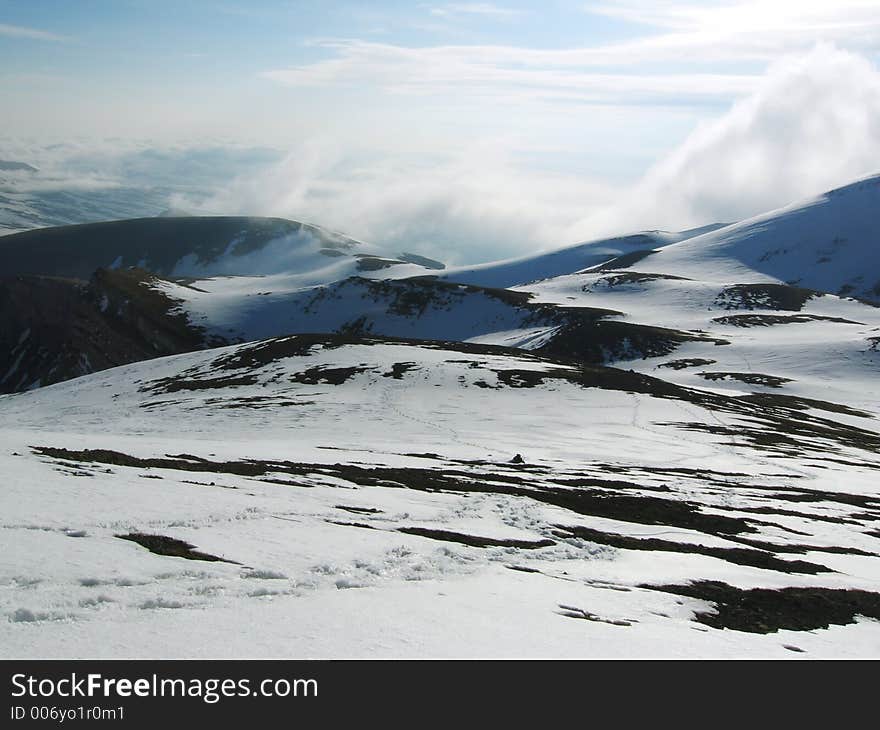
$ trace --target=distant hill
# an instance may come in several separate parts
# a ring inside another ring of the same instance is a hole
[[[345,252],[359,245],[357,241],[308,224],[276,218],[230,217],[155,217],[35,229],[0,237],[0,269],[7,275],[46,275],[88,279],[97,268],[141,267],[162,276],[204,274],[263,274],[285,262],[281,251],[275,251],[271,261],[260,263],[251,255],[263,251],[268,244],[276,241],[278,249],[327,249],[333,252]],[[318,256],[325,263],[329,258]]]
[[[0,171],[16,171],[37,172],[38,169],[26,163],[16,161],[0,160]]]
[[[142,268],[162,277],[266,276],[284,274],[299,287],[325,284],[363,273],[383,272],[394,267],[394,276],[417,275],[444,268],[443,263],[412,254],[389,254],[370,245],[314,225],[280,218],[234,217],[162,216],[27,230],[0,237],[0,270],[6,275],[39,275],[88,279],[97,268]]]

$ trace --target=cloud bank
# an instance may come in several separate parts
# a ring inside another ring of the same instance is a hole
[[[584,229],[610,230],[629,220],[635,226],[684,227],[711,222],[739,220],[829,190],[864,175],[880,172],[880,72],[863,57],[822,44],[805,55],[783,59],[772,66],[754,94],[735,104],[728,113],[694,131],[687,140],[648,172],[631,197],[611,211],[586,217],[578,225]]]
[[[356,134],[330,125],[324,135],[311,134],[283,150],[209,143],[172,146],[108,139],[98,144],[70,139],[59,145],[6,141],[0,148],[0,158],[25,161],[40,168],[39,175],[5,175],[1,186],[13,191],[91,190],[140,185],[169,191],[168,207],[199,214],[269,215],[304,220],[368,241],[393,253],[411,251],[459,265],[521,255],[591,239],[649,229],[678,230],[714,222],[739,220],[819,193],[880,170],[880,72],[864,56],[820,44],[809,52],[785,57],[770,65],[751,93],[683,137],[683,141],[642,175],[579,174],[589,165],[548,163],[554,157],[591,159],[608,136],[606,159],[626,152],[613,116],[582,133],[586,146],[580,150],[577,135],[559,136],[567,127],[533,130],[541,118],[520,115],[510,128],[465,116],[460,122],[474,138],[464,144],[461,133],[442,138],[430,131],[414,140],[383,123],[366,124],[362,116]],[[644,138],[631,140],[643,146],[658,118],[653,114],[635,127]],[[556,144],[535,142],[555,138]]]
[[[372,160],[339,148],[332,139],[310,141],[289,154],[285,160],[260,176],[240,178],[200,206],[205,212],[244,213],[296,217],[324,225],[393,250],[409,250],[456,263],[473,263],[644,229],[678,230],[714,222],[739,220],[836,187],[862,175],[880,171],[880,73],[868,60],[856,54],[821,44],[808,53],[785,58],[771,65],[754,92],[693,132],[633,185],[614,185],[569,174],[541,172],[523,165],[506,149],[478,146],[420,161],[388,154]],[[178,205],[191,209],[200,207],[182,198]]]
[[[0,190],[11,192],[85,191],[119,188],[155,188],[200,191],[207,196],[226,184],[230,179],[261,174],[268,165],[276,163],[285,156],[276,149],[231,144],[227,141],[205,141],[201,144],[160,145],[153,141],[112,138],[100,139],[84,139],[70,138],[56,142],[39,141],[16,138],[0,138],[0,159],[25,162],[37,168],[37,173],[4,173],[0,178]]]
[[[206,201],[195,201],[185,195],[175,197],[173,206],[205,213],[264,215],[294,218],[321,225],[377,245],[392,253],[407,252],[420,253],[452,263],[467,263],[502,258],[567,242],[567,228],[582,212],[585,205],[609,205],[616,198],[614,187],[568,175],[527,171],[502,151],[472,148],[440,159],[415,160],[391,156],[364,159],[342,152],[329,140],[312,140],[289,154],[284,161],[256,177],[241,177]]]

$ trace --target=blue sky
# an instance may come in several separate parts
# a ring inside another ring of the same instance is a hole
[[[842,33],[830,31],[843,12],[822,15],[818,29],[788,41],[778,32],[768,47],[762,37],[750,45],[732,33],[714,48],[692,42],[712,21],[711,4],[694,5],[695,14],[682,16],[674,2],[631,3],[574,1],[425,3],[385,0],[334,2],[307,0],[0,0],[0,82],[19,103],[7,127],[50,133],[55,127],[112,134],[150,134],[161,137],[209,134],[264,137],[283,144],[287,125],[290,136],[319,127],[343,108],[365,112],[380,126],[393,115],[423,130],[429,113],[440,138],[461,113],[472,117],[469,137],[476,139],[483,124],[498,132],[498,119],[526,111],[541,124],[557,116],[589,116],[589,107],[646,106],[672,139],[747,91],[773,55]],[[67,108],[65,123],[47,110]],[[658,150],[648,134],[644,157]],[[243,112],[260,106],[259,121]],[[637,152],[625,139],[620,148]],[[737,17],[746,32],[750,21]],[[162,112],[151,119],[150,107]]]
[[[480,255],[549,245],[625,225],[683,226],[742,215],[785,202],[782,195],[805,195],[876,164],[878,124],[873,94],[880,41],[880,4],[875,0],[717,0],[648,0],[449,2],[266,0],[0,0],[0,77],[6,156],[17,150],[40,157],[49,144],[94,141],[100,159],[149,148],[254,147],[275,149],[279,163],[260,178],[231,176],[230,185],[210,203],[221,211],[303,215],[366,237],[420,237],[437,246],[437,227],[449,227],[447,244],[488,231]],[[760,148],[752,174],[770,179],[757,195],[745,184],[705,198],[715,181],[698,179],[694,170],[714,167],[709,151],[737,166]],[[793,155],[782,128],[818,151],[802,151],[808,162],[788,175],[801,181],[781,185],[776,169]],[[692,191],[678,203],[621,209],[622,196],[679,195],[683,184]],[[817,146],[799,120],[818,110],[828,118]],[[767,90],[777,84],[776,95],[799,100],[779,110]],[[522,221],[516,230],[502,224],[515,215]],[[407,210],[407,220],[393,220],[398,210]]]

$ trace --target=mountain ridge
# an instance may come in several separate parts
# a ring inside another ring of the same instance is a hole
[[[880,304],[880,236],[880,218],[873,212],[880,208],[880,174],[875,174],[803,201],[670,245],[626,268],[688,276],[690,272],[698,272],[706,279],[709,272],[717,280],[742,281],[743,275],[762,276],[765,280],[812,288],[844,296],[854,296]]]

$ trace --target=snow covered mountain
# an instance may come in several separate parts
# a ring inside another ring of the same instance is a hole
[[[880,656],[880,425],[880,308],[870,304],[880,178],[871,178],[802,204],[717,230],[635,236],[580,245],[522,260],[448,272],[295,222],[263,219],[166,219],[175,235],[159,236],[162,224],[134,221],[0,238],[2,266],[18,267],[0,288],[0,372],[7,395],[0,396],[0,460],[5,492],[0,538],[0,642],[11,656]]]
[[[161,217],[37,229],[0,237],[0,315],[5,323],[0,332],[0,392],[12,392],[57,382],[124,363],[252,338],[254,333],[235,328],[220,315],[204,325],[180,310],[180,304],[191,296],[199,297],[213,287],[210,280],[202,288],[191,284],[192,278],[227,275],[212,302],[213,311],[223,312],[236,307],[239,316],[247,316],[251,300],[271,285],[286,292],[308,290],[358,275],[362,277],[424,274],[442,268],[441,263],[410,254],[387,257],[376,248],[314,226],[281,219],[220,217]],[[255,322],[274,336],[281,325],[269,312],[257,311]],[[274,276],[265,275],[274,271],[285,272]]]
[[[701,235],[662,249],[625,268],[718,281],[755,281],[782,282],[847,296],[860,297],[880,304],[880,174],[860,180],[812,199]]]
[[[648,231],[632,235],[589,241],[558,249],[518,258],[475,266],[454,268],[443,274],[444,278],[453,281],[498,288],[507,288],[575,272],[624,256],[637,256],[646,251],[660,248],[722,227],[721,223],[680,232]]]

